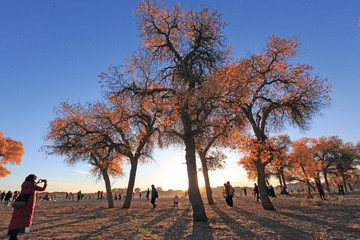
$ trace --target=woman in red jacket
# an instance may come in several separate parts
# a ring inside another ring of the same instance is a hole
[[[40,179],[37,183],[36,181],[37,177],[33,174],[29,174],[31,175],[27,176],[21,187],[21,194],[31,194],[24,208],[14,209],[11,221],[8,227],[9,231],[8,230],[8,235],[10,235],[10,240],[16,240],[18,234],[26,233],[30,231],[30,227],[32,222],[32,218],[34,210],[36,199],[36,191],[44,191],[47,186],[47,180]],[[37,184],[42,182],[44,183],[43,187],[38,186]]]

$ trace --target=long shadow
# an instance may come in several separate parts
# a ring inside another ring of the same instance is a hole
[[[186,230],[188,226],[191,222],[191,218],[187,219],[188,214],[189,216],[190,208],[190,203],[187,208],[186,207],[180,216],[179,214],[179,216],[173,224],[167,229],[166,230],[164,234],[164,239],[174,240],[177,239],[183,239],[186,232]]]
[[[296,213],[282,212],[277,212],[280,214],[288,217],[295,218],[301,221],[306,221],[313,224],[320,225],[324,227],[332,227],[333,229],[337,231],[341,231],[347,234],[351,233],[352,234],[356,237],[359,238],[360,234],[360,230],[359,230],[346,226],[342,224],[336,224],[325,221],[319,219],[315,219],[307,216],[295,214]]]
[[[211,207],[216,214],[225,222],[225,224],[229,226],[236,235],[242,238],[247,239],[254,239],[258,237],[254,234],[254,233],[249,230],[248,230],[242,225],[234,219],[230,217],[227,213],[224,212],[215,205],[211,205]]]
[[[184,239],[196,239],[213,240],[213,231],[210,226],[208,222],[194,222],[193,224],[193,228],[192,235],[189,236]]]
[[[297,229],[287,225],[282,224],[273,219],[268,218],[264,216],[259,216],[253,213],[246,211],[235,206],[233,208],[242,215],[253,221],[254,221],[258,223],[264,227],[270,229],[275,232],[268,237],[271,238],[278,238],[278,236],[280,236],[285,239],[312,239],[316,237],[311,234]]]

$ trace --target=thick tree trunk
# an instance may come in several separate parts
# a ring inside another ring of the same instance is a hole
[[[114,203],[112,195],[111,185],[109,176],[107,172],[108,171],[103,171],[102,174],[105,183],[106,189],[108,205],[108,208],[114,208]]]
[[[258,175],[258,185],[261,201],[262,205],[265,210],[275,210],[275,209],[268,195],[266,186],[265,173],[265,167],[261,161],[262,160],[258,160],[255,164],[257,169]]]
[[[307,178],[306,180],[308,192],[308,194],[311,194],[311,185],[309,180]]]
[[[348,192],[347,185],[347,183],[345,175],[342,173],[341,174],[341,175],[343,183],[344,188],[346,192]]]
[[[348,181],[349,190],[352,191],[353,191],[353,188],[351,183],[349,182]]]
[[[128,184],[127,191],[124,203],[122,208],[125,209],[131,208],[130,207],[132,199],[134,186],[135,184],[135,180],[137,168],[138,163],[137,159],[131,159],[131,166],[129,180]]]
[[[182,121],[184,129],[184,139],[186,155],[185,154],[186,160],[188,177],[189,187],[188,194],[189,192],[189,199],[191,203],[193,212],[193,221],[207,221],[207,218],[204,205],[201,196],[198,183],[197,173],[196,160],[196,156],[195,152],[196,152],[194,136],[193,137],[191,121],[185,112],[182,116]]]
[[[205,156],[201,155],[200,156],[200,157],[202,165],[203,173],[205,184],[206,191],[208,203],[209,205],[213,205],[214,203],[214,201],[212,195],[212,189],[211,189],[209,177],[207,164]]]
[[[329,194],[330,192],[330,188],[327,176],[327,171],[324,167],[323,169],[323,172],[325,183],[326,190]]]

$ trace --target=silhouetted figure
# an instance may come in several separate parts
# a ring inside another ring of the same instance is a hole
[[[77,201],[80,201],[82,196],[81,190],[79,190],[79,192],[77,194]]]
[[[344,188],[342,184],[340,182],[338,185],[338,189],[339,195],[345,195]]]
[[[158,193],[154,186],[155,185],[151,185],[152,190],[151,191],[151,203],[153,206],[154,209],[157,205],[155,203],[157,197],[158,199]]]
[[[4,201],[4,205],[7,206],[11,197],[12,197],[13,194],[10,190],[6,193]]]
[[[148,187],[146,194],[146,199],[149,200],[150,193],[150,189]]]
[[[257,203],[258,202],[260,198],[259,195],[259,189],[256,183],[254,183],[254,187],[253,191],[254,193],[254,197],[255,195],[257,199]]]
[[[234,190],[232,186],[231,186],[229,181],[228,180],[225,184],[224,182],[224,193],[226,202],[228,206],[233,207],[233,198]]]
[[[315,180],[315,186],[318,191],[320,195],[320,197],[322,200],[326,200],[324,187],[322,185],[320,182],[320,180]]]
[[[244,196],[247,196],[247,189],[245,187],[243,188]]]
[[[5,191],[3,191],[0,196],[0,201],[2,202],[4,199],[6,194]]]
[[[276,198],[275,192],[273,186],[271,185],[269,185],[268,190],[268,195],[271,197]]]

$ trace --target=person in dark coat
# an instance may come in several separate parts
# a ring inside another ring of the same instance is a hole
[[[157,205],[155,203],[157,197],[158,199],[158,193],[154,186],[155,185],[151,185],[152,190],[151,191],[151,203],[153,206],[154,209]]]
[[[254,193],[254,197],[255,195],[257,199],[257,203],[258,202],[260,198],[259,195],[259,189],[256,183],[254,183],[254,187],[253,191]]]
[[[231,186],[229,181],[226,182],[228,183],[224,183],[224,191],[226,203],[229,205],[227,206],[233,207],[233,198],[234,190],[232,186]]]
[[[25,206],[25,207],[17,209],[15,207],[8,229],[9,229],[8,234],[10,236],[9,240],[16,240],[18,234],[29,232],[32,221],[33,214],[36,201],[36,191],[44,191],[47,186],[47,180],[40,179],[37,183],[36,181],[37,177],[33,174],[29,174],[31,175],[27,176],[21,187],[21,194],[31,194]],[[42,182],[44,183],[43,188],[37,185]]]
[[[6,193],[4,201],[4,204],[5,206],[8,205],[9,202],[13,194],[10,190]]]
[[[3,191],[0,196],[0,201],[3,201],[5,197],[5,193],[6,195],[5,191]]]

